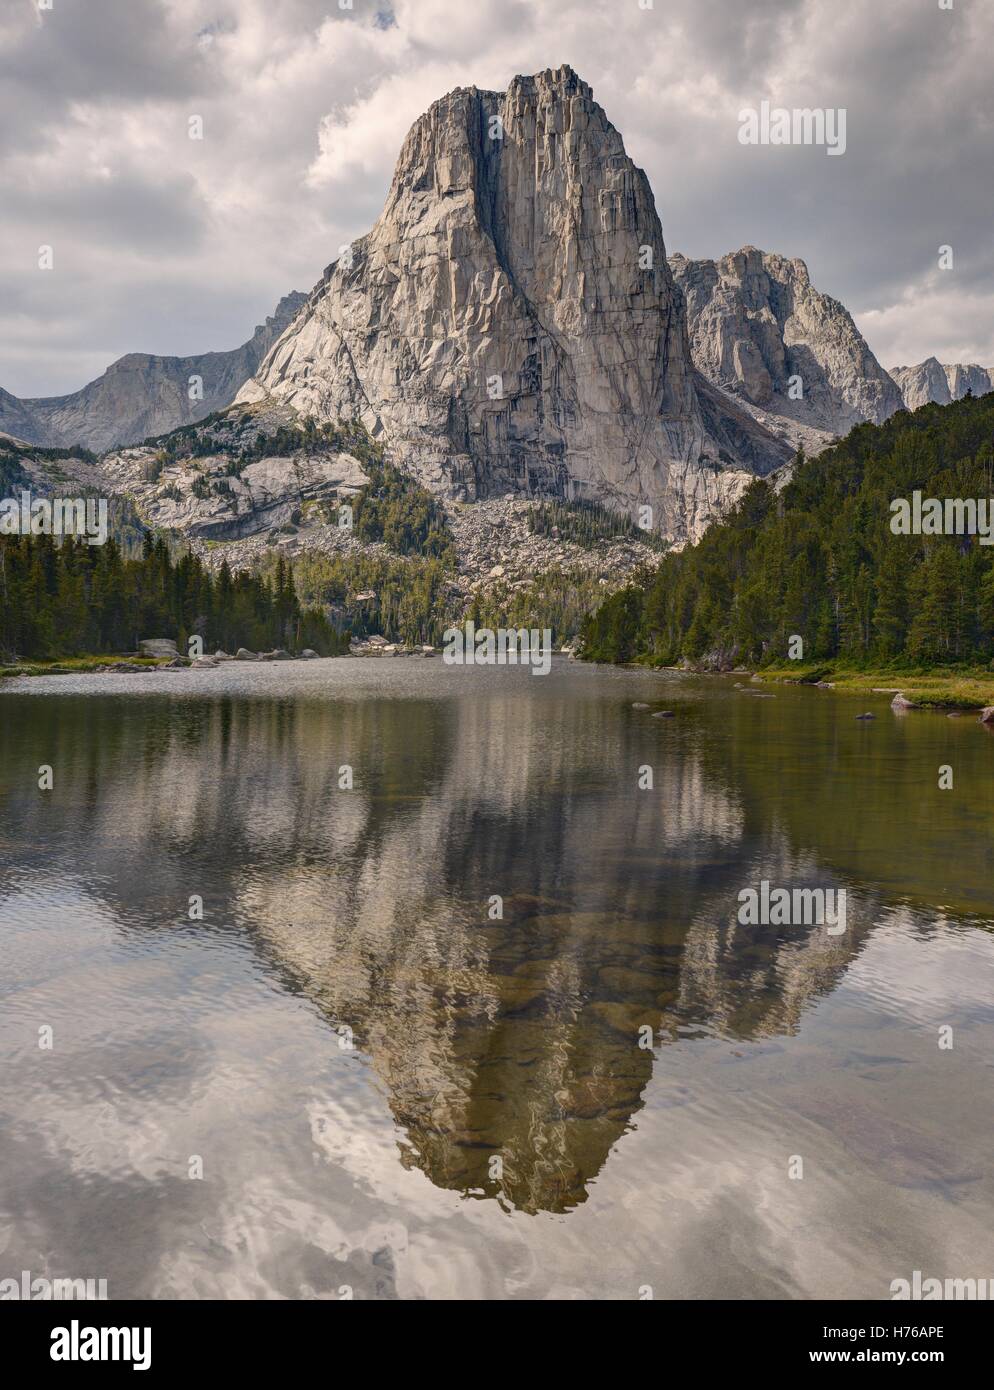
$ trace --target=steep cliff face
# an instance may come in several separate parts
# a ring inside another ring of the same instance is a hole
[[[236,399],[248,402],[274,396],[323,421],[357,414],[428,486],[451,497],[472,499],[507,490],[591,497],[630,512],[639,502],[653,505],[657,527],[674,538],[694,537],[749,477],[784,463],[791,453],[744,412],[703,383],[690,359],[682,297],[674,289],[651,190],[588,88],[568,67],[514,80],[505,94],[461,88],[436,103],[417,121],[404,142],[384,211],[374,228],[327,270],[307,305]]]
[[[985,369],[977,364],[946,364],[943,369],[947,379],[952,400],[962,399],[968,392],[975,396],[985,395],[994,389],[994,369]]]
[[[46,442],[38,437],[38,423],[32,413],[22,401],[0,388],[0,435],[9,436],[15,439],[29,443],[41,443]]]
[[[843,305],[813,288],[804,262],[747,246],[718,260],[689,260],[680,254],[669,258],[670,269],[686,300],[690,342],[694,363],[714,384],[739,399],[768,426],[781,428],[787,437],[806,443],[847,433],[854,425],[868,421],[878,424],[903,405],[897,385],[877,361]]]
[[[891,368],[891,374],[901,390],[906,409],[913,410],[930,403],[945,404],[961,399],[970,391],[975,397],[994,391],[994,369],[985,369],[976,364],[942,364],[933,356],[916,365]]]
[[[230,403],[242,383],[256,370],[266,353],[306,301],[306,296],[296,291],[282,298],[275,311],[244,345],[231,351],[209,353],[184,358],[129,354],[115,361],[101,377],[67,396],[19,400],[0,390],[0,430],[31,443],[56,447],[71,447],[79,443],[97,452],[134,442],[198,420]],[[203,397],[190,399],[190,377],[201,378]]]

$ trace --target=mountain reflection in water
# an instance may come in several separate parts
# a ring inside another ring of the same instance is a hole
[[[216,1012],[238,1008],[225,989],[227,952],[249,952],[270,987],[317,1010],[335,1049],[353,1052],[391,1114],[401,1165],[421,1171],[435,1187],[522,1213],[572,1213],[611,1169],[671,1048],[744,1047],[793,1039],[893,914],[924,936],[942,929],[936,915],[988,946],[994,894],[981,863],[991,829],[990,742],[981,729],[930,717],[867,729],[844,700],[805,690],[754,701],[730,684],[557,665],[548,681],[510,670],[338,661],[263,673],[247,671],[40,682],[0,695],[0,928],[21,928],[15,899],[25,882],[35,883],[52,912],[73,884],[128,941],[215,943]],[[831,1130],[853,1161],[892,1162],[891,1184],[950,1191],[979,1182],[969,1145],[944,1159],[936,1125],[888,1109],[886,1095],[868,1087],[869,1109],[853,1113],[853,1097],[804,1087],[794,1106],[799,1123]],[[848,888],[848,931],[838,938],[821,927],[741,926],[737,893],[765,878],[778,885]],[[133,1081],[154,1091],[173,1084],[166,1042]],[[940,762],[957,762],[958,797],[932,790]],[[663,700],[677,717],[655,721],[632,701]],[[55,790],[37,791],[39,764],[55,768]],[[203,896],[204,921],[188,920],[190,895]],[[653,789],[639,790],[639,768],[653,767]],[[342,765],[353,768],[354,788],[339,788]],[[692,1092],[676,1089],[665,1103],[678,1109]],[[503,918],[488,915],[494,894],[502,898]],[[951,1021],[938,1010],[926,1026]]]

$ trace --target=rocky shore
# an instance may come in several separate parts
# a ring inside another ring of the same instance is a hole
[[[139,651],[116,660],[74,659],[70,662],[36,663],[15,662],[0,668],[0,677],[9,678],[20,676],[64,674],[139,674],[163,671],[216,669],[228,663],[296,662],[320,659],[320,654],[309,647],[295,654],[280,648],[265,652],[255,652],[240,646],[234,654],[220,650],[194,657],[181,655],[173,639],[146,639],[139,644]],[[437,648],[427,644],[413,646],[389,642],[380,634],[353,641],[346,655],[352,657],[409,657],[430,658],[437,656]]]

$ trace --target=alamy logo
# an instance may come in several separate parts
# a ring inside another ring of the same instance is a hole
[[[921,491],[914,491],[910,500],[906,498],[894,499],[890,504],[890,529],[894,535],[978,535],[980,545],[991,545],[994,541],[994,499],[922,498]]]
[[[921,1270],[915,1270],[911,1280],[900,1278],[894,1279],[889,1286],[893,1301],[930,1301],[943,1300],[958,1301],[989,1300],[994,1298],[994,1279],[950,1278],[923,1277]]]
[[[532,675],[547,675],[551,669],[552,641],[552,629],[500,628],[495,631],[484,627],[477,629],[472,620],[465,622],[464,629],[449,627],[443,634],[443,662],[452,665],[532,665]]]
[[[25,1300],[84,1301],[107,1300],[107,1278],[50,1278],[42,1276],[32,1277],[30,1271],[23,1270],[19,1279],[12,1277],[0,1279],[0,1301]]]
[[[793,108],[771,107],[770,102],[764,100],[758,108],[743,108],[738,115],[739,124],[738,141],[744,145],[826,145],[828,155],[843,155],[846,149],[846,108]]]
[[[54,1328],[51,1333],[50,1358],[54,1361],[131,1361],[134,1370],[147,1370],[151,1364],[151,1327],[112,1327],[82,1326],[74,1319],[69,1325]]]
[[[29,491],[22,491],[20,497],[0,500],[0,535],[29,535],[75,536],[91,545],[104,545],[108,537],[108,504],[106,499],[82,498],[70,499],[33,497]]]
[[[750,887],[739,892],[738,922],[743,925],[805,926],[810,925],[826,926],[829,936],[840,935],[846,931],[847,906],[845,889],[800,888],[790,889],[771,886],[768,880],[762,880],[758,889]]]

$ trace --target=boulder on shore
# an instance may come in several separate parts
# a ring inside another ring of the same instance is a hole
[[[139,641],[139,655],[156,658],[172,658],[178,655],[177,643],[174,639],[143,639]]]
[[[233,659],[241,661],[257,661],[261,658],[256,654],[240,646]]]
[[[366,638],[353,638],[350,642],[350,654],[355,656],[372,657],[391,656],[395,655],[397,649],[396,644],[388,643],[386,639],[380,635],[374,635]]]
[[[983,709],[980,716],[980,722],[987,724],[994,724],[994,706],[988,706]]]
[[[906,698],[902,693],[897,693],[891,703],[891,708],[896,711],[905,711],[915,708],[914,703]]]
[[[302,650],[301,655],[303,659],[315,659],[318,657],[318,653],[312,649],[308,648]]]

